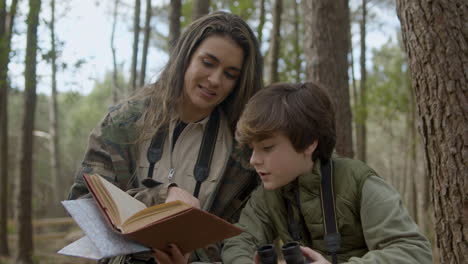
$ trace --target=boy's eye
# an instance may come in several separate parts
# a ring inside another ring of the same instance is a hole
[[[269,146],[264,146],[263,149],[265,151],[271,151],[274,147],[274,145],[267,145]]]

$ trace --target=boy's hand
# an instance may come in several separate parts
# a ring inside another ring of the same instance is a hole
[[[260,258],[257,251],[256,250],[254,257],[254,264],[261,264],[260,259]]]
[[[187,264],[189,259],[190,253],[183,255],[180,251],[176,245],[172,244],[169,245],[170,254],[168,254],[160,250],[156,249],[153,250],[153,253],[156,258],[158,264]]]
[[[192,206],[196,208],[200,208],[200,204],[199,200],[189,193],[182,189],[176,186],[169,187],[168,194],[165,202],[167,203],[173,201],[179,200]]]
[[[301,245],[301,250],[304,256],[312,262],[310,263],[317,264],[331,264],[330,262],[319,253],[315,251],[308,247],[302,247]]]

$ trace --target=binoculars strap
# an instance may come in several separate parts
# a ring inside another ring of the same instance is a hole
[[[217,108],[212,113],[204,131],[203,136],[198,155],[197,161],[194,168],[194,176],[197,182],[194,191],[194,197],[198,197],[201,186],[204,180],[205,181],[209,174],[211,162],[219,129],[220,119],[220,114]],[[147,178],[152,178],[153,174],[154,166],[162,157],[164,142],[169,130],[167,126],[159,128],[159,130],[153,138],[147,153],[147,158],[150,164],[148,172]]]
[[[341,236],[338,230],[336,218],[335,198],[333,182],[333,169],[331,160],[325,160],[321,162],[321,184],[320,188],[322,212],[324,220],[323,221],[325,236],[324,234],[325,245],[328,252],[332,257],[332,264],[337,264],[337,253],[341,245]],[[285,203],[288,214],[288,230],[295,241],[301,241],[300,228],[294,218],[294,211],[291,203],[285,199]],[[308,237],[311,238],[309,231],[305,223],[304,217],[301,210],[299,192],[296,187],[295,193],[295,197],[299,212],[301,224]]]
[[[324,238],[326,247],[328,252],[332,257],[332,264],[337,264],[337,253],[340,247],[341,241],[341,236],[338,229],[336,218],[335,195],[334,191],[333,176],[333,165],[331,160],[322,160],[321,163],[321,190],[320,188],[322,207],[322,211],[324,219],[324,228],[325,234]]]

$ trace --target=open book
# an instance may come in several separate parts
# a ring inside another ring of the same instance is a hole
[[[113,231],[128,239],[136,242],[149,248],[155,248],[167,251],[168,244],[175,243],[184,254],[224,239],[240,234],[242,230],[222,219],[205,211],[190,206],[180,201],[175,201],[146,208],[145,204],[140,202],[100,176],[96,174],[85,174],[84,178],[89,190],[95,199],[97,206]],[[88,233],[93,232],[84,230],[88,237],[92,240]],[[76,221],[78,218],[71,214]],[[99,248],[99,242],[95,245]]]

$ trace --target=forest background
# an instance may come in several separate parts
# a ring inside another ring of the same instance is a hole
[[[0,0],[0,67],[1,142],[0,225],[0,263],[88,263],[87,261],[56,255],[56,251],[80,236],[80,232],[60,206],[59,201],[66,199],[75,172],[83,157],[89,133],[103,117],[110,106],[123,99],[141,87],[154,81],[168,57],[172,44],[181,32],[193,19],[212,11],[223,10],[238,14],[248,22],[259,39],[265,63],[264,76],[265,84],[276,82],[301,82],[309,79],[323,81],[342,90],[330,91],[339,109],[350,110],[338,114],[338,153],[365,161],[400,192],[408,211],[431,241],[436,262],[440,260],[436,238],[437,219],[433,203],[434,186],[428,164],[427,147],[420,133],[422,121],[418,118],[417,94],[412,86],[409,61],[406,54],[395,1],[379,0],[334,1],[341,3],[334,6],[323,4],[319,12],[329,17],[337,16],[344,19],[332,25],[315,13],[318,9],[305,0],[212,1],[200,0],[184,0],[145,1],[135,0],[78,1],[103,12],[98,23],[105,21],[106,34],[95,30],[104,26],[85,23],[87,19],[73,19],[77,24],[69,24],[71,14],[76,14],[76,1],[34,0]],[[320,46],[331,27],[337,35],[332,35],[332,44]],[[466,248],[466,238],[455,236],[454,248]],[[345,84],[334,81],[338,75],[345,76]],[[84,46],[88,53],[79,53],[77,46]],[[341,54],[344,61],[338,62],[334,54]],[[329,73],[320,73],[313,63]],[[328,0],[315,0],[318,6]],[[325,60],[334,67],[321,64]],[[108,54],[103,61],[101,53]]]

